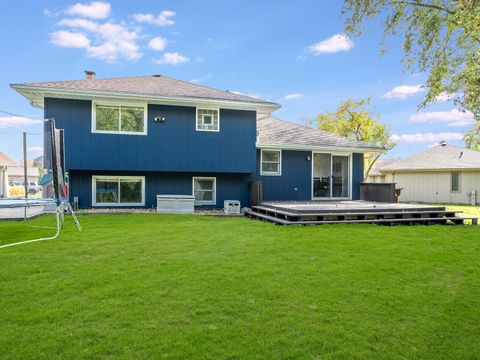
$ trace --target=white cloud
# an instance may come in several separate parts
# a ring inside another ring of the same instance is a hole
[[[29,118],[28,117],[16,116],[3,116],[5,117],[0,117],[0,128],[15,128],[23,126],[28,126],[37,124],[41,124],[42,122],[41,120]]]
[[[84,48],[88,48],[90,44],[88,37],[81,33],[62,30],[55,32],[51,34],[51,38],[50,42],[57,46],[63,47]]]
[[[95,19],[104,19],[108,17],[110,13],[111,9],[110,3],[103,2],[97,1],[93,1],[88,4],[84,4],[78,3],[69,7],[66,12],[67,14],[72,15],[80,16]]]
[[[290,100],[297,99],[303,97],[303,95],[299,93],[292,93],[287,95],[282,98],[284,100]]]
[[[138,13],[133,15],[134,20],[140,23],[144,23],[155,24],[160,26],[164,26],[175,25],[175,21],[171,18],[175,16],[175,12],[170,10],[164,10],[157,16],[152,15],[154,14],[142,13]]]
[[[86,35],[63,30],[58,31],[52,34],[51,42],[57,46],[80,47],[87,49],[87,55],[91,57],[98,58],[111,63],[116,61],[120,58],[125,58],[129,60],[135,60],[141,58],[142,54],[137,43],[138,36],[137,32],[129,30],[126,26],[110,22],[99,24],[89,20],[76,18],[74,19],[64,19],[59,22],[58,25],[69,27],[76,29],[82,29],[90,31],[93,35],[95,42],[93,45]]]
[[[167,40],[163,38],[158,36],[151,39],[148,44],[148,47],[153,50],[158,51],[162,51],[166,48],[167,42]]]
[[[182,55],[177,52],[173,53],[167,53],[163,54],[162,58],[153,61],[156,63],[159,64],[169,64],[176,65],[185,63],[191,60],[187,57]]]
[[[442,140],[449,141],[456,140],[460,140],[464,138],[464,134],[456,132],[443,132],[439,133],[427,133],[405,134],[399,135],[395,134],[391,136],[391,140],[396,143],[433,143],[433,142],[437,143]]]
[[[415,94],[423,91],[423,85],[417,84],[419,85],[404,85],[393,88],[392,90],[382,95],[381,98],[392,99],[406,99],[406,98]]]
[[[445,92],[441,92],[434,100],[434,101],[439,102],[445,102],[450,100],[454,98],[454,97],[458,95],[456,93],[452,94]]]
[[[58,22],[57,24],[61,26],[64,26],[74,28],[80,28],[91,31],[97,31],[99,25],[96,23],[90,20],[78,18],[75,18],[71,19],[64,19]]]
[[[343,51],[347,51],[353,48],[354,44],[352,40],[347,36],[343,34],[335,34],[329,38],[309,46],[308,50],[316,55],[327,53],[333,53]]]
[[[449,111],[426,112],[414,114],[410,117],[410,121],[416,123],[447,123],[447,126],[451,127],[455,127],[469,125],[474,123],[475,121],[473,113],[467,111],[463,112],[457,109],[453,109]]]
[[[39,146],[35,146],[27,148],[27,152],[40,155],[43,154],[43,147]]]

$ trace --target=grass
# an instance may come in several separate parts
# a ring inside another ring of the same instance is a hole
[[[449,210],[459,210],[463,212],[464,213],[459,213],[460,216],[474,216],[480,219],[480,206],[476,206],[458,205],[448,205],[445,207]]]
[[[480,227],[340,225],[312,227],[285,227],[238,218],[142,214],[80,216],[84,231],[78,234],[69,218],[60,238],[56,240],[0,249],[0,358],[5,359],[361,359],[475,359],[480,355]],[[53,225],[53,218],[46,216],[27,222],[0,222],[0,240],[2,244],[49,233],[51,229],[29,227]]]

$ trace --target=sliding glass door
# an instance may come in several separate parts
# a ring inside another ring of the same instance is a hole
[[[325,199],[346,198],[350,197],[350,155],[340,155],[325,153],[313,153],[312,176],[313,174],[313,199]]]

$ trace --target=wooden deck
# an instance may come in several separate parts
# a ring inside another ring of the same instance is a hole
[[[367,223],[391,225],[398,224],[412,225],[417,224],[429,225],[434,224],[446,224],[464,225],[466,220],[471,220],[472,225],[478,225],[478,218],[459,216],[462,211],[448,210],[442,206],[435,206],[391,203],[380,203],[361,201],[313,201],[309,202],[265,202],[246,211],[245,215],[251,218],[283,225],[312,225],[346,223]]]

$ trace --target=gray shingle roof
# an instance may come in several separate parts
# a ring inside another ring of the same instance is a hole
[[[14,88],[21,86],[26,87],[49,89],[105,93],[120,93],[129,95],[140,95],[156,97],[187,98],[196,99],[219,100],[223,100],[279,107],[279,105],[275,103],[231,92],[225,90],[221,90],[187,82],[159,75],[152,76],[123,77],[113,78],[104,78],[88,80],[78,80],[24,83],[10,84]]]
[[[480,152],[462,148],[448,144],[443,145],[439,145],[410,157],[400,160],[381,168],[381,172],[403,171],[414,170],[431,170],[464,169],[480,169]]]
[[[271,117],[257,120],[257,146],[266,146],[293,147],[295,146],[309,148],[315,147],[322,148],[338,147],[339,148],[351,148],[376,151],[383,150],[381,148],[357,141],[346,138],[327,132]]]
[[[6,155],[4,153],[0,152],[0,166],[16,166],[16,163]]]
[[[381,176],[382,174],[380,171],[382,168],[394,163],[395,162],[399,161],[399,159],[380,159],[376,161],[374,165],[370,171],[369,176]]]

